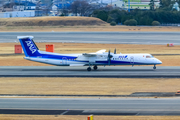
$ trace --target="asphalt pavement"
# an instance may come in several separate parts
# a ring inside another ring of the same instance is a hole
[[[112,78],[110,77],[125,78],[180,78],[180,67],[174,67],[166,66],[168,67],[162,66],[157,66],[157,69],[155,70],[154,71],[153,66],[133,66],[135,67],[129,66],[108,66],[104,67],[102,66],[98,66],[98,70],[87,71],[87,66],[85,67],[72,67],[66,66],[68,67],[56,66],[0,66],[0,77],[107,77]]]
[[[92,114],[97,115],[180,115],[180,98],[148,98],[150,99],[144,98],[0,98],[0,114],[43,114],[76,115],[88,115]]]
[[[14,42],[18,42],[17,37],[18,36],[32,36],[36,37],[34,39],[35,42],[59,42],[66,43],[64,42],[73,43],[94,43],[113,44],[162,44],[173,43],[176,45],[180,45],[180,32],[0,32],[0,42],[3,43]]]
[[[88,115],[92,114],[97,115],[157,115],[180,115],[180,98],[175,98],[0,98],[0,114],[26,114],[49,115]],[[99,69],[95,71],[94,70],[89,72],[85,69],[88,67],[71,67],[49,66],[0,66],[0,77],[103,77],[134,78],[180,78],[180,67],[169,67],[157,66],[157,70],[153,70],[153,66],[115,66],[99,67]],[[0,43],[18,42],[17,36],[34,36],[34,42],[59,42],[66,43],[64,42],[73,43],[92,43],[115,44],[162,44],[173,43],[176,45],[180,45],[180,32],[0,32]]]

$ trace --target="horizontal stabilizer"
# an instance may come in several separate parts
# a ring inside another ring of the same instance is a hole
[[[35,37],[31,36],[17,36],[17,39],[24,39],[28,38],[33,39]]]

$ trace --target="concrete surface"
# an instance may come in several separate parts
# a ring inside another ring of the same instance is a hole
[[[91,114],[100,115],[180,115],[180,98],[148,98],[150,99],[144,98],[0,98],[0,114],[51,114],[78,115],[87,115]]]
[[[30,35],[35,37],[34,40],[36,42],[61,42],[80,43],[104,43],[108,44],[112,43],[113,44],[162,44],[173,43],[176,45],[180,45],[180,32],[0,32],[0,41],[1,43],[6,42],[18,42],[17,37],[18,36],[26,36]]]
[[[157,70],[153,70],[153,66],[133,66],[135,67],[129,66],[110,66],[104,67],[102,66],[98,67],[98,70],[87,71],[87,66],[85,67],[73,67],[51,66],[1,66],[0,69],[0,77],[110,77],[129,78],[157,78],[161,77],[168,78],[180,78],[180,67],[173,67],[157,66]]]

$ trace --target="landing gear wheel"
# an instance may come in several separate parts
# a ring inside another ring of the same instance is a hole
[[[88,66],[87,71],[91,71],[91,67],[89,67]]]
[[[155,71],[156,67],[155,64],[153,68]]]
[[[96,65],[92,68],[95,70],[99,69],[98,68]]]

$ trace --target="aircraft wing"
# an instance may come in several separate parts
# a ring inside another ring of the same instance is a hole
[[[107,50],[105,49],[101,49],[103,50],[100,50],[95,53],[85,53],[81,54],[84,55],[86,57],[93,57],[97,55],[97,54],[101,54]]]
[[[97,53],[102,53],[106,51],[106,49],[103,49],[96,52]]]
[[[86,57],[92,57],[98,55],[95,53],[85,53],[81,54],[84,55]]]

